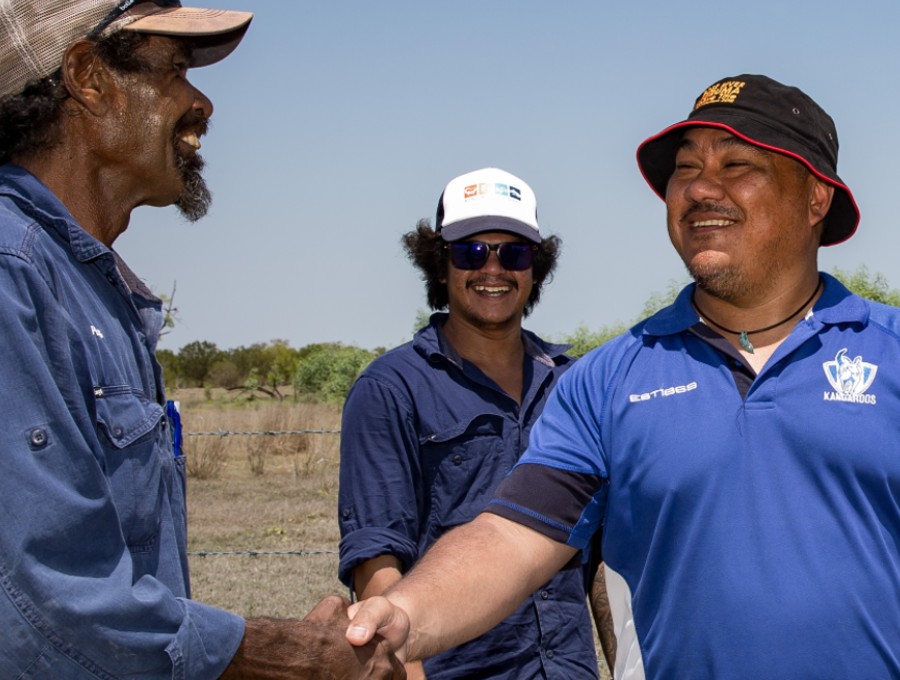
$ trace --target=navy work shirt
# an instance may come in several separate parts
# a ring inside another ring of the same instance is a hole
[[[391,350],[374,361],[355,383],[345,404],[342,429],[339,512],[342,538],[340,546],[340,578],[350,586],[355,567],[384,553],[398,557],[405,572],[441,534],[479,514],[527,446],[529,432],[558,378],[571,363],[562,346],[546,344],[532,333],[522,331],[526,350],[522,406],[472,364],[460,358],[439,330],[448,315],[434,314],[429,325],[417,333],[413,341]],[[530,678],[596,678],[598,671],[582,569],[577,565],[563,570],[493,630],[475,640],[424,661],[428,680],[469,677],[523,680]]]

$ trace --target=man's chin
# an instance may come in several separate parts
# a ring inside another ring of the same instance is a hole
[[[194,222],[202,218],[208,213],[212,199],[211,193],[205,181],[200,172],[199,168],[184,165],[180,168],[183,187],[182,192],[175,204],[183,217],[189,221]]]
[[[190,222],[195,222],[206,216],[209,210],[211,203],[211,196],[207,191],[207,195],[200,201],[194,196],[188,197],[183,194],[175,204],[182,216]]]

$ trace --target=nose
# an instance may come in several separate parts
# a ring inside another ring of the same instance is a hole
[[[196,116],[203,119],[210,119],[213,113],[213,105],[211,101],[202,91],[197,88],[192,86],[194,91],[194,95],[193,110]]]
[[[481,270],[486,270],[492,273],[502,272],[506,271],[500,262],[498,250],[494,248],[489,254],[488,258]]]
[[[696,173],[689,178],[683,179],[683,194],[686,199],[699,203],[705,200],[715,200],[724,198],[724,188],[714,169],[707,166],[698,169]]]

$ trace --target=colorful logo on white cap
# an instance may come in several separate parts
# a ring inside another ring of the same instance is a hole
[[[521,190],[514,186],[502,183],[479,183],[465,186],[463,189],[463,197],[465,201],[475,199],[486,196],[495,195],[507,197],[521,202]]]

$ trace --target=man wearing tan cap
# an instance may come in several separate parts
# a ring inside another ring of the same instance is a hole
[[[339,597],[322,602],[304,621],[247,620],[190,600],[186,551],[183,460],[174,454],[159,365],[153,357],[161,323],[161,305],[111,248],[138,205],[175,205],[192,221],[204,215],[210,203],[198,150],[212,112],[212,103],[186,79],[188,68],[217,63],[238,45],[251,21],[250,13],[187,8],[173,1],[57,0],[0,0],[0,397],[4,410],[0,444],[0,678],[308,678],[355,677],[363,665],[376,677],[391,677],[393,662],[382,649],[353,650],[341,636],[346,623]]]
[[[563,375],[532,431],[528,450],[499,488],[484,514],[442,539],[386,597],[361,602],[347,635],[360,642],[377,629],[412,658],[427,656],[485,630],[511,610],[539,583],[589,545],[599,531],[617,642],[616,680],[693,680],[899,678],[900,669],[900,310],[859,298],[817,267],[818,249],[851,238],[860,218],[852,193],[837,173],[838,138],[832,119],[804,92],[760,75],[723,78],[700,93],[689,116],[641,144],[637,161],[650,186],[666,201],[669,238],[694,280],[668,307],[584,357]]]

